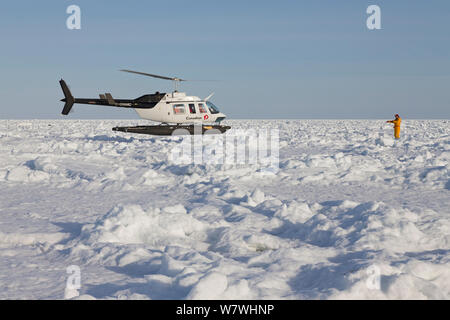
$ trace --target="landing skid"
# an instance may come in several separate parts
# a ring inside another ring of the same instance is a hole
[[[231,128],[230,126],[214,125],[154,125],[152,126],[142,126],[120,127],[115,127],[111,129],[114,131],[118,131],[130,133],[144,134],[155,135],[160,135],[165,136],[174,134],[175,135],[192,135],[198,132],[202,134],[219,134],[224,133]]]

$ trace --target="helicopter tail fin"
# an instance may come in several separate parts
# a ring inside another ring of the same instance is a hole
[[[60,101],[66,102],[63,109],[62,112],[63,115],[68,115],[71,110],[75,100],[70,91],[70,90],[67,85],[63,79],[59,80],[61,87],[64,94],[65,98]]]

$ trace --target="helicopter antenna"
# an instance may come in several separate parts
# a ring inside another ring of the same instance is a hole
[[[187,80],[176,77],[169,77],[163,76],[147,73],[136,71],[123,69],[119,71],[131,73],[148,76],[161,79],[168,80],[172,80],[174,84],[174,92],[177,92],[178,88],[178,83],[182,81],[189,81]]]

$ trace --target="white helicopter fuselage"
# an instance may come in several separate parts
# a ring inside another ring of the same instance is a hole
[[[201,99],[195,96],[188,96],[183,92],[173,92],[171,93],[167,93],[153,108],[135,108],[135,110],[139,116],[143,119],[166,123],[175,123],[179,124],[188,123],[212,123],[219,122],[226,118],[226,115],[220,112],[208,99]]]

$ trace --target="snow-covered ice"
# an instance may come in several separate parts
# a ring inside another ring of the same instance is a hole
[[[69,266],[80,266],[81,288],[65,297],[87,299],[445,299],[450,299],[450,120],[403,120],[401,141],[394,141],[391,126],[380,120],[255,120],[227,121],[234,129],[279,129],[279,170],[269,174],[263,174],[250,165],[175,164],[169,160],[170,151],[181,141],[167,137],[146,136],[112,132],[111,128],[118,125],[144,124],[142,121],[84,121],[48,120],[12,121],[0,120],[0,299],[63,299],[65,295]]]

